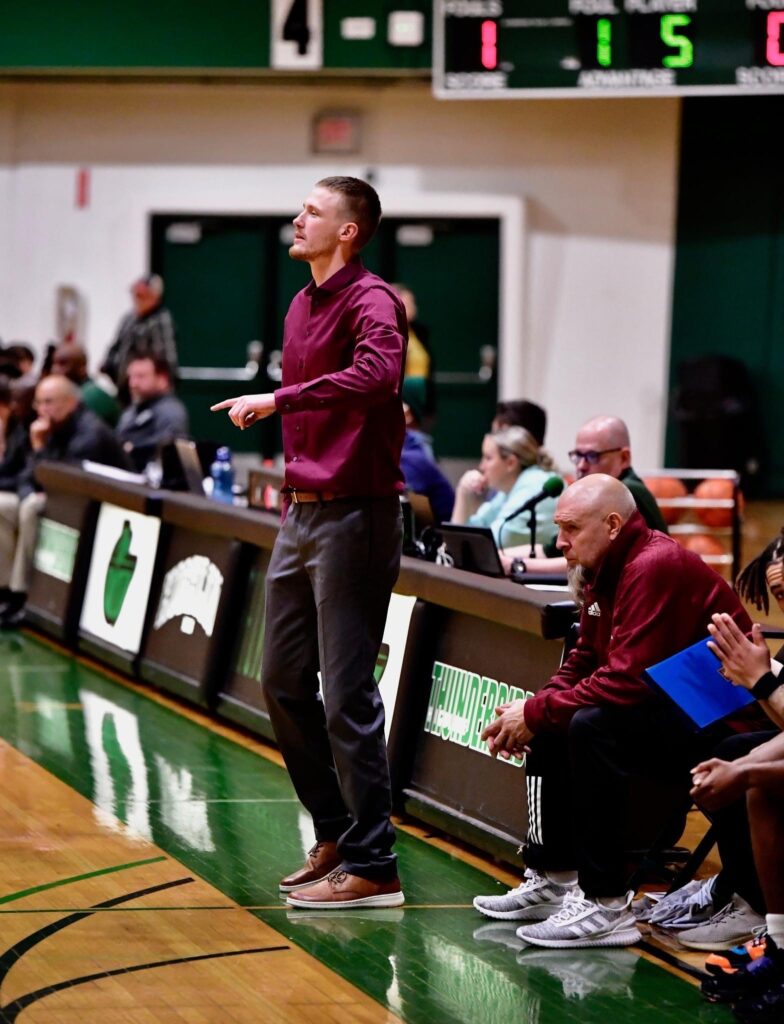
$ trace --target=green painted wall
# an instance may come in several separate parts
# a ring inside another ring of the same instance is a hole
[[[683,102],[682,143],[673,306],[670,384],[675,385],[680,361],[714,353],[739,359],[748,367],[758,400],[765,456],[758,491],[769,496],[784,494],[784,426],[781,415],[784,404],[784,228],[781,160],[775,156],[784,112],[784,97],[745,97],[693,98]],[[667,465],[678,465],[678,437],[670,409],[666,453]]]

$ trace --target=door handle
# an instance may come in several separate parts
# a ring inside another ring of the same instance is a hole
[[[497,349],[491,345],[484,345],[479,349],[480,366],[477,372],[463,371],[436,371],[434,375],[434,383],[439,384],[484,384],[490,381],[494,375],[497,356]]]
[[[179,378],[183,380],[250,381],[256,378],[263,352],[263,343],[257,339],[248,343],[246,354],[247,361],[244,367],[240,368],[233,367],[183,366],[179,368]]]

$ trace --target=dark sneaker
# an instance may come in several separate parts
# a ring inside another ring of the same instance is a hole
[[[562,885],[552,882],[532,869],[525,871],[525,881],[515,888],[502,895],[478,896],[473,899],[473,907],[487,917],[498,919],[540,921],[545,919],[561,909],[565,895],[577,888],[576,884]]]
[[[784,1018],[784,981],[756,997],[743,1000],[733,1007],[734,1015],[744,1024],[780,1024]]]
[[[705,970],[710,974],[734,973],[745,968],[752,962],[758,959],[765,954],[767,943],[767,932],[764,928],[759,930],[753,939],[741,945],[737,945],[724,951],[711,953],[707,958],[705,964]]]
[[[318,882],[340,865],[341,859],[335,842],[317,842],[308,853],[305,863],[302,868],[281,880],[279,886],[280,892],[291,892]]]
[[[784,955],[768,935],[766,953],[743,968],[731,973],[714,974],[702,981],[701,992],[711,1002],[739,1002],[746,999],[753,999],[778,986],[784,984]]]

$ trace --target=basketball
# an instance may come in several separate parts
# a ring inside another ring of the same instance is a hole
[[[733,484],[731,480],[710,478],[701,482],[694,490],[694,497],[699,499],[708,500],[720,499],[727,500],[733,497]],[[733,508],[694,508],[695,515],[704,525],[712,527],[727,527],[732,526]],[[740,513],[742,510],[742,500],[739,493],[738,504]]]
[[[726,554],[725,547],[719,539],[713,536],[706,534],[693,534],[679,537],[678,540],[684,548],[697,554],[702,557],[711,556],[717,556]]]
[[[687,497],[687,489],[681,480],[671,477],[646,477],[643,482],[658,501],[662,499]],[[660,511],[665,522],[669,525],[676,523],[681,517],[685,510],[681,508],[669,508],[660,504]]]

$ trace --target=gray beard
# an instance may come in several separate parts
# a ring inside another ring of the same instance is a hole
[[[567,568],[567,581],[570,592],[574,600],[580,608],[584,603],[584,589],[586,581],[586,575],[584,567],[578,564]]]

